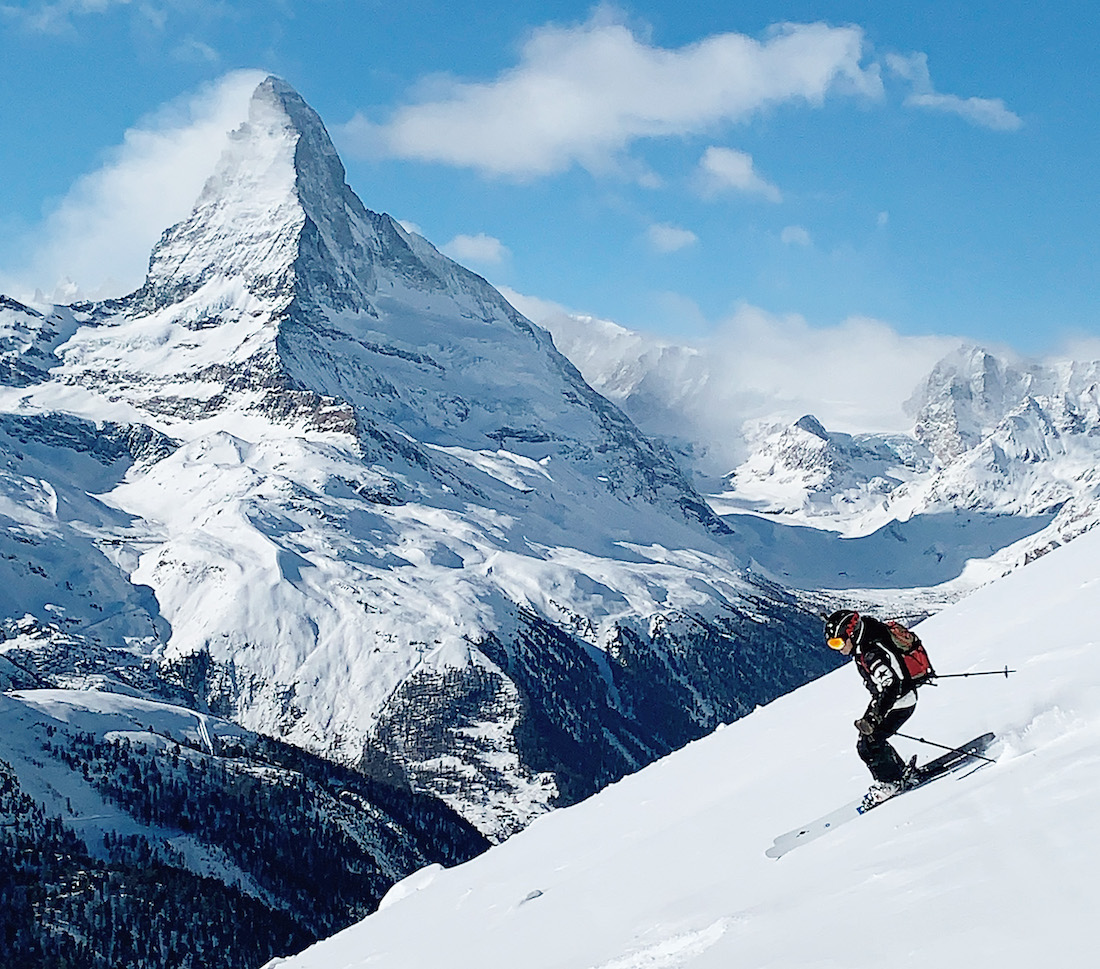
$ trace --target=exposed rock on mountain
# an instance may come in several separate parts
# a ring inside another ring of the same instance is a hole
[[[865,511],[875,507],[902,484],[931,469],[933,456],[919,443],[903,435],[853,435],[827,431],[816,418],[808,414],[790,426],[757,421],[745,427],[746,439],[751,449],[749,458],[728,477],[731,489],[747,508],[769,514],[801,515],[842,520],[851,518],[858,507]]]

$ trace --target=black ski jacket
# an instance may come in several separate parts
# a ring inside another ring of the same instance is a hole
[[[887,626],[873,617],[863,615],[861,628],[853,639],[855,647],[853,654],[865,686],[871,694],[871,700],[863,717],[873,724],[880,724],[888,713],[914,706],[917,698],[916,689],[909,674],[893,646],[893,641]]]

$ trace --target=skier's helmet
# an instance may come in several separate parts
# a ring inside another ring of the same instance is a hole
[[[858,612],[850,610],[837,610],[827,617],[824,624],[824,637],[830,648],[840,650],[847,638],[857,639],[862,629],[862,620]]]

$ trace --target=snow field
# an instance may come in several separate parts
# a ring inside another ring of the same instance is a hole
[[[854,671],[846,667],[762,709],[572,807],[541,818],[520,834],[459,869],[421,873],[399,888],[381,912],[278,966],[282,969],[319,969],[331,966],[414,969],[445,965],[450,969],[664,969],[925,967],[1084,965],[1091,963],[1093,921],[1100,906],[1100,841],[1090,833],[1100,794],[1100,539],[1097,529],[923,623],[920,630],[941,673],[1011,667],[1017,674],[953,680],[922,690],[920,706],[905,732],[947,743],[962,742],[988,729],[997,732],[996,764],[915,791],[775,861],[763,856],[774,837],[857,796],[869,780],[854,751],[853,722],[867,698]],[[935,756],[933,749],[898,740],[902,755]]]

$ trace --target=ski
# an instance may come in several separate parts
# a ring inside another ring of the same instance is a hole
[[[862,796],[819,818],[775,838],[774,843],[765,853],[768,857],[779,858],[795,848],[821,837],[873,808],[864,808]],[[935,758],[918,768],[918,781],[901,793],[907,793],[935,780],[952,774],[965,767],[974,765],[976,756],[984,755],[995,739],[994,733],[986,733],[954,750]]]

